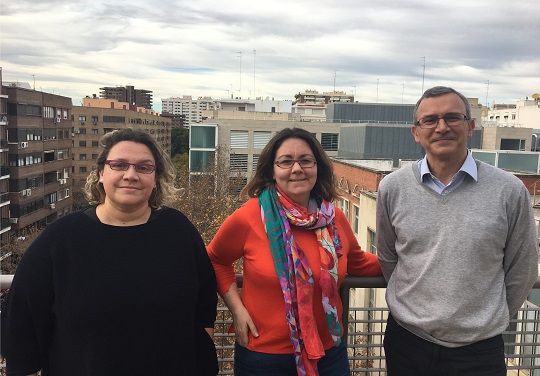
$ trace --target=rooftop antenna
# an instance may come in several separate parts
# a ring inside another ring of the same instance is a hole
[[[335,70],[334,73],[334,78],[333,83],[334,81],[334,85],[333,89],[334,93],[336,92],[336,80],[337,70]]]
[[[423,67],[422,84],[422,91],[421,95],[423,95],[424,91],[424,87],[425,73],[425,55],[423,58]]]
[[[253,53],[253,93],[254,99],[256,99],[255,82],[255,78],[256,60],[256,51],[254,48]]]
[[[486,107],[488,107],[489,109],[488,98],[489,90],[490,82],[488,79],[486,82],[486,100],[485,104],[486,102]]]
[[[237,56],[240,58],[240,79],[239,86],[240,84],[239,91],[239,98],[243,97],[242,96],[241,92],[242,88],[242,77],[241,79],[242,71],[242,51],[241,51],[236,52],[240,55]]]
[[[379,83],[379,79],[377,79],[377,84],[376,99],[376,103],[378,103],[378,99]]]
[[[32,77],[33,75],[33,89],[35,92],[35,76],[33,73]]]

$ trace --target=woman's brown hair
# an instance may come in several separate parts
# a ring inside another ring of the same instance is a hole
[[[335,183],[332,163],[319,142],[311,133],[301,128],[286,128],[277,133],[269,142],[260,154],[255,174],[248,183],[241,191],[240,196],[244,198],[249,197],[259,197],[263,190],[275,184],[273,177],[273,172],[276,152],[285,140],[290,139],[300,139],[306,142],[309,146],[317,162],[317,180],[312,190],[312,194],[320,195],[324,199],[328,201],[333,201],[339,197]]]

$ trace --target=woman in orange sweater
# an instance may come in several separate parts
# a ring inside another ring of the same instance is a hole
[[[346,274],[361,276],[379,276],[381,272],[376,256],[361,250],[343,212],[335,208],[331,201],[339,197],[334,183],[332,163],[313,134],[299,128],[286,128],[275,135],[261,153],[255,175],[241,193],[251,198],[225,221],[208,247],[208,252],[216,273],[219,293],[232,313],[236,337],[235,352],[235,376],[350,375],[345,342],[342,338],[342,304],[337,290]],[[244,278],[241,298],[238,291],[233,263],[244,257]]]

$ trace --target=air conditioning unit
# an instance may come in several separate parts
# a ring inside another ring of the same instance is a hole
[[[28,142],[20,142],[19,144],[19,148],[27,148],[28,146]]]
[[[86,122],[82,121],[81,120],[80,125],[85,125],[85,123]]]
[[[80,134],[80,130],[76,130],[75,132],[76,134]]]
[[[30,189],[26,189],[26,196],[31,196],[32,192],[32,190]]]
[[[66,181],[68,180],[64,179],[59,179],[59,181],[61,185],[66,184]]]
[[[50,209],[55,209],[55,203],[51,203],[50,205],[49,203]]]
[[[93,125],[97,125],[97,121],[93,121]]]
[[[18,222],[18,218],[9,218],[9,222],[12,224],[17,224]]]
[[[53,122],[56,123],[60,123],[61,119],[60,117],[55,117]]]
[[[25,196],[27,195],[27,191],[28,190],[24,189],[19,192],[21,196]]]

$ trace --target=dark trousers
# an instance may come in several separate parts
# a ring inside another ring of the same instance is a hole
[[[506,376],[506,369],[504,351],[504,343],[501,334],[463,347],[451,348],[441,346],[423,339],[403,328],[389,314],[384,340],[384,345],[388,376]]]
[[[252,351],[235,343],[234,366],[234,376],[297,376],[294,354],[271,354]],[[320,359],[317,366],[320,376],[350,376],[350,369],[348,360],[346,343],[342,340],[341,344],[337,347],[332,347],[325,351],[325,356]]]

